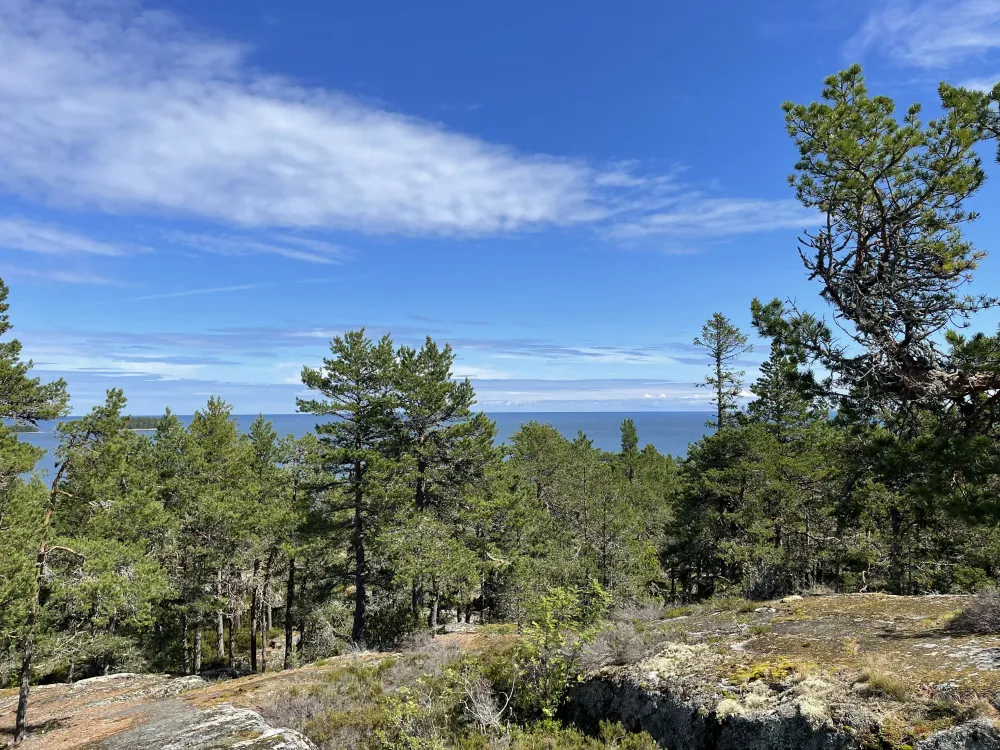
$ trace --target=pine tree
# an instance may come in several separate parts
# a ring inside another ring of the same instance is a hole
[[[65,413],[68,402],[65,381],[59,380],[46,384],[29,375],[33,362],[21,360],[21,343],[16,339],[0,340],[0,636],[21,655],[19,703],[16,714],[15,741],[20,742],[25,736],[31,667],[37,623],[40,567],[44,562],[56,496],[50,492],[47,505],[42,488],[37,484],[26,485],[19,476],[31,470],[41,455],[40,451],[19,440],[5,422],[34,424],[40,420],[55,418]],[[8,334],[12,327],[8,315],[8,288],[0,279],[0,338]],[[31,564],[31,554],[36,557],[34,570]]]
[[[398,399],[395,387],[395,353],[389,336],[373,343],[361,329],[335,337],[330,346],[332,356],[324,359],[323,365],[318,369],[303,368],[302,381],[311,390],[317,391],[325,398],[297,401],[299,411],[335,418],[316,425],[322,449],[322,466],[330,477],[329,488],[337,492],[329,511],[336,514],[346,509],[350,515],[350,550],[353,561],[354,611],[351,640],[358,645],[365,645],[368,607],[369,563],[368,557],[375,518],[375,501],[380,489],[380,481],[393,463],[400,427],[397,415]]]
[[[187,461],[180,506],[176,509],[180,518],[178,546],[181,552],[179,588],[181,596],[180,614],[185,651],[189,648],[188,635],[192,637],[191,659],[184,664],[187,671],[197,673],[202,665],[203,630],[211,622],[217,627],[219,609],[225,606],[217,594],[219,571],[226,569],[249,544],[247,522],[252,515],[255,497],[249,484],[249,443],[240,435],[230,404],[211,396],[204,409],[196,411],[188,430],[184,457]]]
[[[638,442],[638,437],[634,422],[631,418],[625,418],[621,424],[621,459],[623,463],[627,479],[631,482],[634,478],[635,468],[639,455]]]
[[[122,392],[112,391],[103,405],[81,419],[61,425],[64,459],[70,465],[58,490],[62,504],[53,520],[53,545],[50,549],[44,611],[47,629],[58,636],[48,639],[47,669],[58,674],[64,668],[67,679],[105,673],[112,668],[144,666],[141,649],[154,621],[154,608],[167,594],[168,577],[162,562],[169,550],[171,526],[169,516],[157,497],[151,439],[130,429]]]
[[[756,398],[748,406],[747,412],[750,419],[769,425],[779,434],[785,433],[788,429],[805,423],[810,417],[813,407],[810,398],[811,380],[801,374],[796,359],[786,354],[778,343],[773,342],[769,359],[760,365],[760,376],[749,388]]]
[[[701,386],[711,388],[714,393],[712,402],[716,407],[716,419],[706,424],[720,430],[737,424],[738,401],[742,394],[744,372],[733,367],[738,357],[753,350],[746,336],[726,318],[720,313],[716,313],[703,325],[701,335],[693,340],[694,345],[705,349],[712,362],[712,372]]]
[[[290,474],[279,465],[287,457],[271,422],[259,415],[251,425],[248,437],[249,457],[249,475],[255,481],[251,490],[252,500],[248,505],[244,533],[248,540],[249,556],[254,560],[253,569],[259,573],[252,582],[251,627],[251,651],[255,651],[257,633],[261,634],[260,655],[260,671],[267,670],[267,655],[266,646],[271,618],[272,581],[281,561],[281,556],[293,534],[295,519],[295,510],[292,504]],[[251,656],[251,664],[256,668],[256,656]]]
[[[48,592],[46,573],[50,555],[55,553],[78,557],[79,553],[63,545],[53,544],[53,536],[61,519],[57,514],[73,510],[73,504],[84,502],[83,498],[67,497],[63,484],[78,461],[82,461],[94,444],[116,430],[120,422],[120,413],[125,401],[121,390],[110,390],[106,404],[95,408],[85,419],[60,425],[61,442],[56,454],[57,466],[39,528],[35,538],[37,549],[34,576],[28,591],[26,619],[18,637],[20,648],[21,662],[19,678],[19,698],[15,721],[15,740],[20,742],[25,733],[32,667],[43,615],[42,611]],[[64,499],[71,503],[67,510]]]
[[[420,351],[404,346],[397,351],[396,386],[402,431],[399,447],[400,457],[405,460],[414,486],[414,510],[428,518],[402,522],[402,528],[409,528],[414,559],[424,560],[423,566],[411,563],[409,577],[413,586],[411,608],[416,612],[426,590],[430,597],[428,622],[430,627],[436,627],[442,597],[450,590],[454,593],[465,591],[478,574],[474,565],[469,567],[469,551],[461,545],[436,543],[433,554],[423,549],[443,534],[446,539],[466,523],[463,495],[484,478],[484,473],[494,454],[495,425],[483,414],[473,414],[474,392],[468,380],[455,381],[452,374],[454,354],[450,346],[440,348],[429,336]]]

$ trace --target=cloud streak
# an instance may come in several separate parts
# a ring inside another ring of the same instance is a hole
[[[78,271],[67,269],[56,269],[52,268],[42,269],[27,268],[22,266],[0,265],[0,278],[34,281],[86,285],[109,286],[128,286],[123,282],[116,279],[84,271]]]
[[[250,237],[233,234],[198,234],[175,232],[168,235],[167,239],[173,244],[183,247],[226,256],[241,256],[253,254],[269,254],[309,263],[326,264],[335,264],[352,257],[353,253],[347,248],[339,244],[312,238],[286,234],[257,237]]]
[[[670,202],[663,210],[627,218],[611,226],[608,231],[612,237],[630,239],[657,236],[686,238],[727,236],[787,229],[798,229],[816,222],[817,217],[814,211],[805,208],[796,200],[746,200],[704,197],[700,195],[687,195]]]
[[[117,244],[100,241],[63,228],[18,217],[0,217],[0,247],[13,250],[50,255],[83,254],[106,256],[120,256],[134,254],[139,249]]]
[[[883,0],[869,16],[863,26],[848,43],[846,53],[854,58],[874,47],[900,64],[925,68],[946,68],[966,60],[1000,48],[1000,0]]]
[[[131,298],[129,301],[137,301],[158,300],[203,295],[208,295],[251,290],[259,288],[264,285],[258,284],[245,284],[239,285],[186,290],[174,292],[148,295]]]

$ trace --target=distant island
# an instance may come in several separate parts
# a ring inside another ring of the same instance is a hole
[[[30,424],[14,424],[7,426],[11,431],[17,433],[37,433],[41,431],[36,425]]]
[[[161,418],[153,416],[129,416],[126,428],[134,430],[155,430],[157,427]]]

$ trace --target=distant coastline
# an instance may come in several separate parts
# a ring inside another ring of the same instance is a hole
[[[575,439],[580,431],[586,434],[596,448],[611,452],[619,451],[621,443],[620,425],[625,418],[632,418],[637,430],[640,447],[650,443],[661,453],[682,457],[687,454],[689,445],[710,432],[705,424],[711,413],[704,411],[668,412],[664,411],[632,412],[591,411],[587,412],[535,412],[487,411],[487,415],[497,424],[497,443],[508,442],[513,434],[530,421],[551,425],[569,440]],[[47,451],[37,466],[40,470],[51,471],[54,465],[54,451],[60,442],[55,428],[60,421],[68,421],[79,417],[68,417],[63,419],[39,423],[40,432],[21,433],[20,438]],[[316,424],[325,420],[312,414],[264,414],[279,434],[297,437],[313,432]],[[150,435],[161,417],[143,417],[141,421],[131,421],[129,427],[139,433]],[[238,428],[246,433],[257,414],[234,414]],[[191,415],[176,415],[182,424],[190,424]]]

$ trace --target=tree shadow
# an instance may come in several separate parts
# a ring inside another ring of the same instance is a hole
[[[38,734],[45,734],[68,725],[69,721],[69,717],[61,717],[33,724],[29,723],[26,728],[27,735]],[[13,738],[15,731],[14,727],[0,727],[0,739],[7,737]],[[10,747],[10,744],[3,744],[0,748]]]

